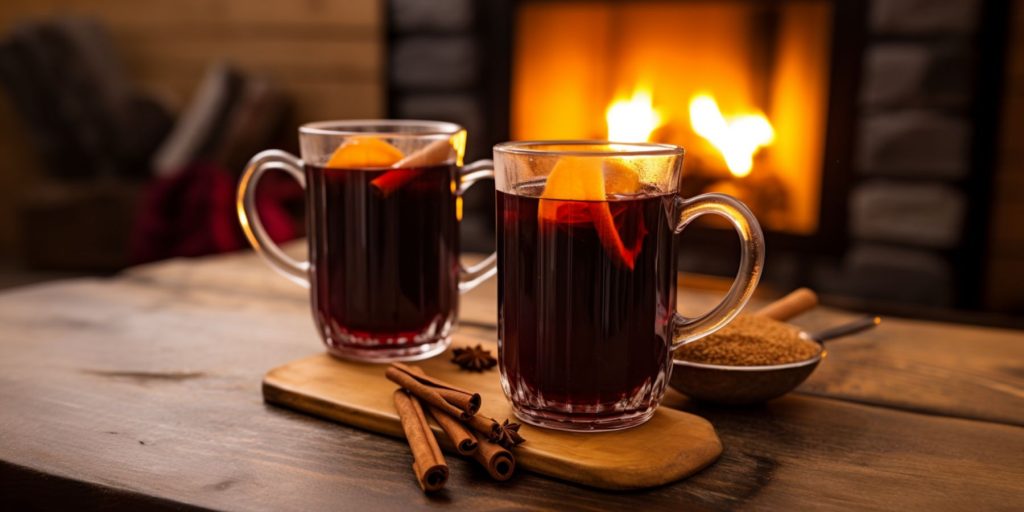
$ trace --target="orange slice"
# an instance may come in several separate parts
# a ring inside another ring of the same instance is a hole
[[[539,215],[543,220],[558,221],[558,201],[546,201],[544,199],[588,201],[606,201],[606,196],[601,159],[588,157],[564,157],[558,160],[549,174],[541,197]]]
[[[602,244],[612,257],[631,270],[635,263],[636,252],[626,248],[615,225],[607,200],[607,193],[610,185],[618,194],[639,191],[639,175],[624,163],[618,164],[611,159],[602,159],[594,157],[563,157],[557,162],[548,176],[539,204],[538,216],[543,229],[545,223],[576,223],[588,218],[594,225]],[[572,201],[586,201],[583,205]]]
[[[335,150],[328,161],[325,167],[336,168],[372,168],[391,167],[405,156],[399,149],[381,139],[369,136],[356,136],[348,139]]]
[[[609,195],[626,195],[638,193],[641,189],[641,184],[640,175],[638,171],[635,167],[625,160],[620,158],[610,158],[603,161],[603,173],[606,193]]]

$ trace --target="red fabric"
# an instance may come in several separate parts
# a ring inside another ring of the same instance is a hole
[[[131,256],[134,263],[142,263],[174,257],[192,257],[238,250],[249,246],[239,225],[235,204],[237,180],[233,174],[215,164],[197,163],[187,167],[172,177],[155,180],[144,193],[131,240]],[[264,226],[271,238],[276,242],[291,240],[299,234],[291,217],[285,207],[285,202],[302,197],[298,185],[285,177],[268,174],[261,181],[257,195],[257,208]]]

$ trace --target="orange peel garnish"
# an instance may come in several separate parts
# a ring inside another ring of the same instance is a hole
[[[333,152],[325,167],[332,168],[382,168],[391,167],[405,156],[403,152],[394,146],[383,140],[372,136],[356,136],[348,139]]]
[[[627,195],[639,193],[641,189],[641,181],[639,172],[635,167],[625,160],[620,158],[611,158],[603,160],[603,171],[606,195]]]
[[[613,257],[630,270],[634,268],[637,251],[626,248],[616,227],[607,199],[607,193],[622,194],[638,192],[640,187],[639,174],[625,162],[607,158],[567,156],[558,160],[549,174],[539,202],[538,217],[543,229],[545,224],[560,222],[571,223],[589,219],[594,225],[603,246]],[[582,205],[574,201],[586,201]]]
[[[597,158],[587,157],[563,157],[557,161],[549,174],[541,197],[539,215],[543,220],[557,221],[558,201],[544,201],[550,199],[568,201],[606,201],[606,195],[601,160]]]

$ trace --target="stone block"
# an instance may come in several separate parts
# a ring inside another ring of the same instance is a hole
[[[965,47],[951,44],[911,43],[887,43],[872,45],[865,54],[864,71],[861,94],[861,102],[868,106],[911,105],[958,105],[966,102],[970,92],[970,60]]]
[[[477,48],[472,38],[467,36],[411,36],[396,40],[391,56],[390,71],[392,85],[398,90],[432,90],[470,87],[476,83],[478,76]]]
[[[970,125],[967,119],[925,110],[904,110],[865,115],[861,122],[857,155],[857,166],[864,174],[955,179],[963,176],[967,173],[971,132]]]
[[[467,152],[467,158],[490,158],[491,149],[477,138],[483,134],[485,120],[479,103],[473,96],[461,94],[440,94],[410,94],[399,97],[396,102],[395,109],[396,114],[402,118],[450,121],[461,125],[468,131]]]
[[[966,210],[966,198],[962,192],[950,186],[936,183],[899,183],[880,180],[875,180],[857,186],[850,195],[850,218],[852,234],[862,240],[893,242],[898,244],[943,249],[956,246],[960,242]]]
[[[424,93],[406,95],[398,98],[395,105],[395,114],[402,118],[439,120],[457,123],[466,128],[468,133],[466,163],[481,159],[491,159],[491,146],[482,140],[485,119],[479,101],[471,95],[439,93],[435,94]],[[460,227],[463,250],[484,251],[492,251],[494,247],[494,189],[490,181],[482,181],[470,188],[464,198],[464,215]]]
[[[864,298],[942,307],[952,305],[954,295],[953,272],[950,263],[940,256],[923,250],[890,247],[876,244],[858,244],[851,248],[844,259],[840,292]]]
[[[981,1],[976,0],[873,0],[870,5],[869,24],[871,31],[878,34],[913,35],[941,33],[969,34],[976,30]]]
[[[422,32],[456,32],[467,31],[471,28],[474,14],[473,0],[390,0],[389,5],[392,27],[397,33]]]

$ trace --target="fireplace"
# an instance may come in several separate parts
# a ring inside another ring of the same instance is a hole
[[[437,118],[463,123],[470,129],[470,153],[486,158],[491,144],[510,139],[554,138],[648,140],[678,144],[687,149],[682,193],[689,195],[718,190],[739,197],[750,205],[765,227],[768,250],[765,281],[781,288],[807,284],[827,293],[889,302],[978,308],[983,274],[1001,81],[1008,9],[1004,2],[980,0],[927,5],[907,0],[645,0],[641,1],[593,0],[391,0],[389,4],[389,115]],[[735,241],[725,227],[706,222],[683,236],[682,268],[725,276],[734,269]],[[486,192],[466,202],[485,212],[491,207]],[[468,240],[489,241],[487,231]]]
[[[625,142],[649,141],[673,143],[688,149],[682,193],[725,192],[738,197],[750,205],[766,230],[810,237],[818,230],[829,89],[833,7],[828,1],[759,2],[739,1],[721,2],[524,2],[518,12],[512,63],[511,134],[513,139],[607,139]]]

